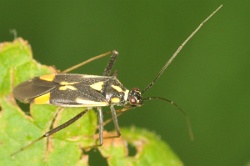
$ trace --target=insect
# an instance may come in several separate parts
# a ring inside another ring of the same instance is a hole
[[[50,104],[62,107],[81,107],[90,108],[94,107],[97,108],[99,127],[99,142],[92,147],[97,147],[103,145],[103,118],[102,107],[109,106],[111,111],[112,118],[116,131],[116,135],[111,137],[118,137],[121,135],[117,118],[117,113],[114,106],[124,106],[125,110],[135,107],[140,107],[144,101],[151,100],[161,100],[172,104],[183,114],[187,124],[191,138],[193,137],[188,117],[180,107],[172,101],[161,97],[151,97],[143,98],[142,95],[154,85],[166,69],[171,63],[186,44],[207,21],[223,6],[221,5],[202,22],[178,48],[172,56],[162,68],[152,82],[141,91],[137,88],[129,90],[123,86],[121,82],[117,79],[116,75],[110,75],[118,54],[117,51],[108,52],[92,58],[86,61],[64,71],[62,73],[56,74],[45,75],[31,79],[20,84],[15,87],[13,93],[15,98],[21,102],[39,104]],[[71,71],[78,67],[85,65],[85,64],[110,54],[112,55],[104,71],[102,76],[81,74],[68,74],[67,72]],[[49,136],[70,125],[83,116],[89,109],[84,109],[84,110],[68,121],[57,127],[49,131],[37,139],[12,154],[12,156],[32,145],[42,139]]]

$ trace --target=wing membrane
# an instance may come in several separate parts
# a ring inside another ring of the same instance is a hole
[[[47,93],[59,85],[59,84],[55,82],[47,81],[39,79],[39,77],[36,77],[32,79],[24,82],[15,87],[13,93],[16,99],[22,102],[28,103],[32,101],[33,101],[33,99],[46,93]]]

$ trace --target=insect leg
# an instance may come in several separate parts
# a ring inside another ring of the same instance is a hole
[[[112,118],[115,125],[115,130],[116,128],[117,135],[113,136],[109,136],[104,138],[103,135],[103,125],[104,127],[103,120],[103,115],[101,107],[97,107],[98,113],[99,129],[99,143],[95,145],[82,148],[84,149],[91,148],[95,148],[99,146],[102,146],[103,142],[103,139],[114,138],[119,137],[121,135],[120,132],[117,118],[116,111],[113,107],[112,105],[111,108]],[[121,112],[117,115],[119,116],[122,112]],[[105,121],[104,123],[106,123]]]
[[[115,110],[113,105],[110,106],[112,117],[112,118],[115,128],[117,135],[113,136],[105,137],[107,138],[111,138],[120,137],[121,133],[120,132],[118,121],[116,113],[116,110]]]
[[[104,126],[111,122],[112,121],[114,122],[117,134],[118,135],[108,136],[104,137],[104,139],[115,138],[119,137],[121,134],[119,128],[118,121],[117,117],[121,116],[124,112],[132,108],[130,107],[125,107],[119,110],[115,110],[112,106],[111,110],[112,116],[112,118],[108,119],[107,120],[103,122],[103,126]],[[113,114],[113,111],[116,113]],[[113,110],[112,112],[112,108]],[[116,114],[117,113],[119,114]],[[116,118],[113,118],[114,117]]]
[[[118,53],[118,52],[114,50],[113,52],[112,50],[112,54],[108,64],[107,65],[103,73],[103,76],[109,76],[111,72],[113,66],[116,60]]]
[[[124,112],[130,109],[130,107],[125,107],[119,110],[116,110],[117,116],[117,117],[121,116]],[[103,126],[107,125],[109,123],[114,119],[110,118],[108,119],[107,120],[103,122]],[[105,136],[104,138],[106,138]]]
[[[103,113],[101,107],[97,107],[98,115],[98,119],[99,127],[98,125],[99,129],[99,142],[94,145],[90,146],[84,147],[82,149],[97,148],[97,147],[102,146],[103,142],[103,128],[104,130],[103,125]]]
[[[46,137],[48,137],[57,132],[67,127],[76,121],[84,115],[88,110],[85,110],[81,112],[71,119],[55,128],[49,131],[29,144],[21,148],[17,151],[11,154],[11,156],[13,156],[29,147],[36,143],[42,139]]]
[[[61,72],[62,73],[67,73],[73,70],[85,65],[86,64],[98,59],[99,59],[112,53],[111,51],[104,53],[100,55],[93,57],[85,61],[71,67]]]
[[[98,116],[99,128],[99,144],[97,144],[94,146],[93,147],[101,146],[103,143],[103,115],[101,107],[97,107],[98,112]]]

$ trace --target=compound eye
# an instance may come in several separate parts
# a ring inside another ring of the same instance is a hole
[[[137,104],[137,100],[136,97],[132,96],[131,96],[129,100],[131,105],[136,105]]]

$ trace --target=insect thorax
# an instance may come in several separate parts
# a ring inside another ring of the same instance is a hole
[[[131,90],[130,91],[124,87],[116,77],[111,77],[109,80],[104,83],[103,87],[103,91],[102,91],[105,95],[108,102],[109,100],[110,104],[121,106],[127,105],[132,106],[141,106],[142,102],[141,95],[141,93],[138,88],[134,88]]]
[[[116,77],[110,77],[110,79],[106,80],[104,83],[101,93],[105,96],[107,101],[111,104],[121,106],[126,104],[128,98],[129,90],[124,87]]]

